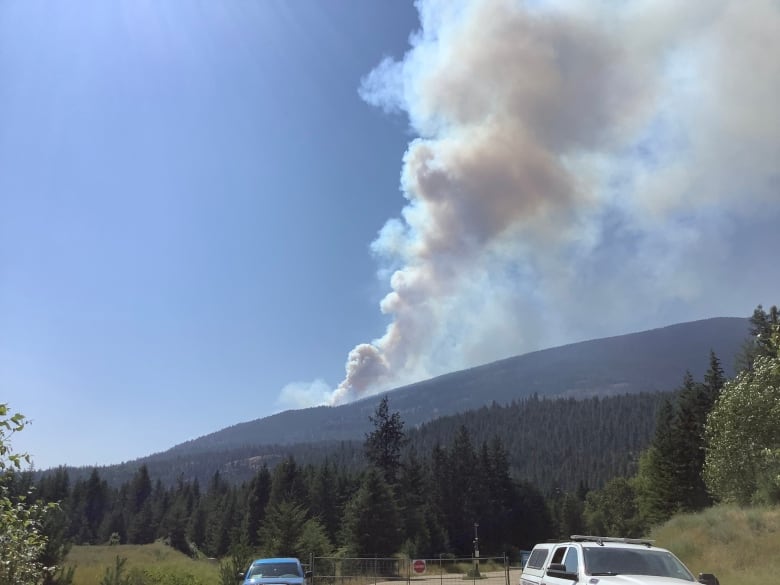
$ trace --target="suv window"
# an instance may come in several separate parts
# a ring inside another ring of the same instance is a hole
[[[553,556],[551,560],[551,564],[555,563],[556,564],[563,564],[565,555],[569,547],[563,546],[555,549]]]
[[[695,581],[693,576],[676,557],[667,551],[639,549],[587,547],[584,550],[584,559],[587,573],[591,575],[619,574],[642,575],[648,575],[674,578],[691,582]]]
[[[566,568],[566,572],[571,573],[578,573],[578,560],[577,549],[574,547],[570,547],[565,557],[564,563]]]
[[[536,569],[540,569],[543,567],[549,553],[549,548],[535,548],[532,552],[526,564],[528,568]]]
[[[296,563],[282,562],[277,563],[259,563],[252,566],[247,576],[254,577],[254,576],[269,577],[301,577],[302,575],[298,566]]]

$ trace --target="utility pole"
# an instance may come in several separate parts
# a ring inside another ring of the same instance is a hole
[[[474,524],[475,537],[474,538],[474,549],[475,577],[479,577],[479,548],[478,529],[479,525],[476,521]]]

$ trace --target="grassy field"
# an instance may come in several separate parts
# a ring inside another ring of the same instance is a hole
[[[117,556],[128,559],[125,565],[125,574],[134,578],[136,583],[170,585],[213,585],[219,582],[219,566],[217,562],[206,560],[194,560],[160,542],[148,545],[82,546],[73,546],[65,564],[76,566],[74,585],[99,585],[105,574],[107,569],[115,566]]]
[[[721,585],[766,585],[780,582],[780,508],[753,508],[743,509],[727,506],[718,506],[697,514],[678,515],[651,533],[657,545],[672,550],[697,576],[701,571],[717,574]]]

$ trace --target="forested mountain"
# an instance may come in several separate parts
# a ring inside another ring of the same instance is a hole
[[[748,334],[748,319],[719,318],[687,323],[635,334],[579,343],[536,352],[443,376],[388,392],[393,407],[404,420],[412,443],[425,452],[436,442],[447,445],[459,425],[466,425],[480,442],[498,434],[507,446],[513,473],[546,490],[556,486],[572,489],[571,482],[582,480],[595,487],[615,475],[626,473],[638,450],[644,448],[653,432],[660,391],[669,392],[680,386],[687,370],[697,378],[703,375],[711,348],[720,357],[727,375],[732,375],[734,360]],[[114,485],[127,481],[141,463],[146,465],[151,475],[169,486],[181,476],[206,482],[217,469],[227,481],[244,482],[266,463],[270,468],[290,454],[303,464],[329,460],[348,469],[359,469],[364,463],[360,445],[370,427],[369,419],[380,397],[374,396],[341,407],[320,407],[286,412],[231,427],[138,460],[102,468],[101,475]],[[89,468],[70,470],[74,477],[88,476]],[[540,471],[552,462],[553,474]],[[568,397],[563,400],[541,400],[546,397]]]
[[[546,493],[557,490],[574,491],[581,483],[590,487],[599,487],[613,477],[634,472],[638,453],[647,447],[655,429],[656,414],[663,401],[673,398],[674,392],[585,398],[581,401],[570,398],[546,399],[535,396],[507,405],[493,405],[437,419],[408,430],[407,450],[426,454],[438,446],[449,447],[462,427],[467,429],[477,445],[499,438],[506,448],[509,468],[513,476],[536,486]],[[321,465],[325,460],[351,472],[359,472],[366,464],[361,440],[281,445],[246,446],[234,449],[185,455],[155,456],[100,469],[101,476],[114,486],[130,480],[141,464],[146,466],[151,476],[171,486],[181,479],[198,481],[204,486],[217,470],[224,480],[233,483],[248,481],[265,465],[271,468],[291,455],[300,465]],[[72,478],[85,478],[91,473],[91,468],[69,469]],[[375,397],[374,408],[380,399]]]
[[[668,391],[677,387],[687,371],[697,378],[702,376],[707,367],[709,351],[713,350],[721,359],[727,376],[733,375],[735,358],[748,336],[749,324],[746,318],[712,318],[626,335],[582,342],[526,354],[438,377],[390,391],[393,405],[410,428],[442,416],[478,409],[493,403],[504,404],[533,395],[582,398],[630,393]],[[233,426],[176,446],[153,458],[226,450],[252,445],[304,443],[334,440],[361,440],[369,427],[369,416],[376,405],[377,397],[370,397],[353,403],[335,407],[319,407],[285,412]]]

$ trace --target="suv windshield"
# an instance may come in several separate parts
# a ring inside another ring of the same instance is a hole
[[[286,562],[281,563],[263,563],[253,565],[246,577],[260,577],[264,578],[285,577],[302,577],[299,567],[296,563]]]
[[[586,571],[588,575],[610,575],[621,574],[669,577],[694,582],[694,577],[676,557],[667,551],[655,550],[633,549],[610,547],[584,547],[583,552]]]

